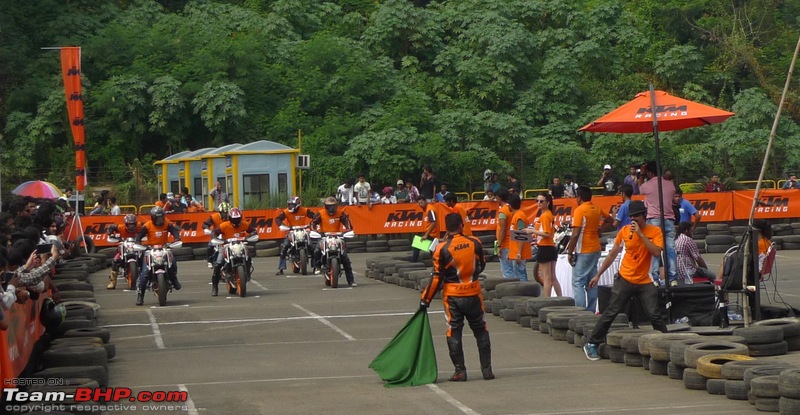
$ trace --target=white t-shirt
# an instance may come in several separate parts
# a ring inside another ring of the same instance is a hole
[[[396,204],[397,202],[397,198],[393,195],[389,196],[385,196],[381,198],[381,203],[384,204]]]
[[[370,196],[370,186],[368,182],[358,182],[353,186],[353,190],[357,199],[358,203],[363,203],[365,204],[369,202]]]
[[[337,197],[339,201],[343,204],[348,205],[354,204],[354,193],[353,186],[346,188],[344,184],[343,184],[338,187],[337,192]]]

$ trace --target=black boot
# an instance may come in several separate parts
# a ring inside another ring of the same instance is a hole
[[[179,281],[178,280],[177,275],[173,276],[170,276],[170,281],[172,285],[175,290],[179,290],[181,289],[181,285]]]
[[[212,286],[211,295],[214,296],[218,296],[218,285],[220,281],[220,271],[219,269],[215,267],[212,276]]]
[[[145,294],[143,290],[139,289],[138,291],[137,289],[137,294],[136,305],[139,306],[143,305],[144,300],[144,296]]]
[[[489,335],[487,331],[480,334],[476,334],[476,338],[478,345],[479,356],[483,378],[486,380],[491,380],[496,378],[492,371],[491,346]]]
[[[454,337],[447,337],[447,343],[451,360],[455,368],[455,372],[449,379],[449,381],[453,381],[462,382],[467,381],[467,375],[461,341]]]

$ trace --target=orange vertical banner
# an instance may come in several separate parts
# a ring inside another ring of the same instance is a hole
[[[85,149],[84,112],[83,104],[81,78],[81,51],[80,47],[64,47],[60,49],[62,73],[64,85],[69,119],[74,141],[75,153],[75,167],[76,191],[83,191],[85,188],[86,181],[85,166],[86,162]]]

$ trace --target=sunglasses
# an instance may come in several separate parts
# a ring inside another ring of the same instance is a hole
[[[536,202],[539,203],[545,203],[548,201],[546,200],[541,200],[537,199]]]

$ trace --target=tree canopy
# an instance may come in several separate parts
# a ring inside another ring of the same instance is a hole
[[[302,151],[313,158],[303,183],[331,192],[344,180],[363,172],[372,183],[393,183],[397,178],[417,177],[422,165],[430,165],[452,190],[479,191],[484,170],[518,173],[526,188],[543,187],[555,175],[572,174],[579,183],[595,182],[603,164],[610,163],[622,175],[628,165],[654,158],[652,136],[580,133],[576,130],[653,85],[676,95],[735,112],[736,116],[720,125],[663,134],[663,165],[687,183],[715,173],[741,180],[756,179],[798,34],[800,1],[648,0],[471,0],[449,1],[403,0],[201,0],[40,1],[0,0],[0,140],[3,182],[44,178],[70,186],[73,154],[57,54],[41,47],[81,45],[90,181],[128,182],[132,168],[184,150],[266,139],[295,147],[302,129]],[[800,170],[800,93],[793,87],[780,125],[767,176],[774,179]]]

